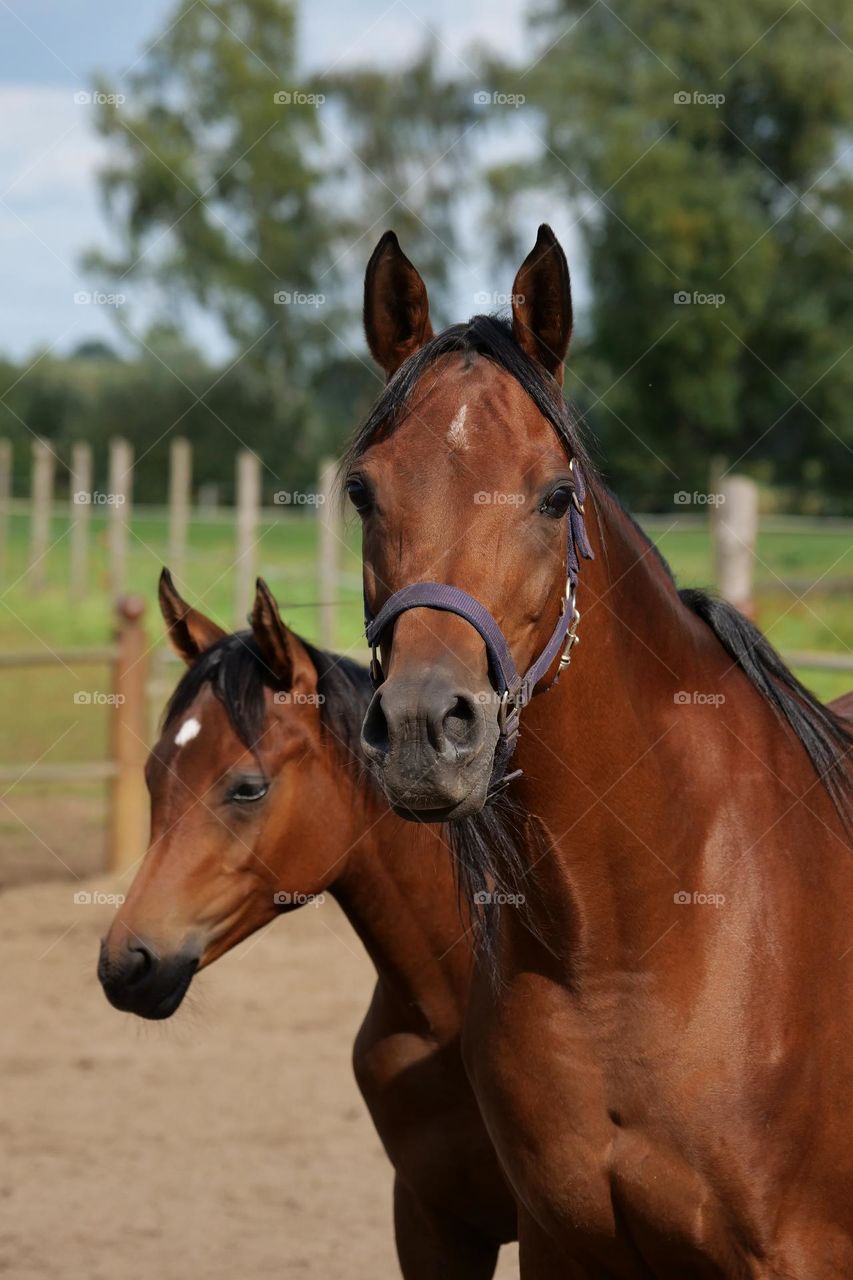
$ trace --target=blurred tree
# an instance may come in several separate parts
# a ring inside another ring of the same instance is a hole
[[[173,317],[188,299],[219,319],[240,356],[246,356],[275,391],[274,410],[285,448],[298,446],[297,424],[304,421],[301,374],[308,351],[316,351],[326,338],[314,300],[320,274],[327,263],[331,219],[319,192],[319,175],[311,155],[321,146],[317,100],[296,77],[294,6],[285,0],[212,0],[208,5],[180,6],[128,82],[121,103],[110,85],[101,84],[100,132],[111,142],[111,160],[101,176],[102,190],[122,239],[120,255],[90,254],[89,267],[111,279],[152,279],[168,295]]]
[[[544,56],[523,77],[524,92],[542,116],[530,124],[542,143],[537,163],[496,172],[495,190],[515,197],[539,180],[568,192],[582,222],[593,294],[581,370],[595,366],[600,404],[587,388],[571,388],[591,409],[609,471],[643,505],[670,500],[673,490],[707,487],[710,454],[722,454],[741,469],[768,467],[783,484],[815,484],[849,495],[853,473],[853,424],[846,409],[853,389],[853,312],[849,305],[849,270],[853,236],[853,189],[849,149],[853,127],[853,12],[846,0],[823,0],[813,7],[781,1],[623,0],[618,10],[580,0],[552,0],[535,22]]]
[[[314,464],[319,451],[337,447],[354,424],[352,405],[339,396],[323,396],[323,413],[333,407],[336,419],[322,422],[317,395],[327,360],[349,367],[347,382],[363,387],[374,380],[368,361],[361,362],[360,277],[368,251],[389,224],[403,230],[415,250],[427,247],[439,281],[454,248],[452,205],[457,195],[471,95],[441,79],[431,46],[400,71],[361,70],[311,78],[298,74],[294,4],[287,0],[213,0],[176,11],[119,96],[104,82],[99,129],[112,145],[100,183],[120,239],[119,254],[91,253],[87,266],[113,285],[135,279],[153,282],[167,301],[173,330],[188,302],[218,319],[234,345],[242,382],[272,415],[271,433],[256,423],[244,440],[254,447],[259,434],[271,435],[277,457],[264,459],[273,466]],[[349,292],[342,292],[343,260],[349,266]]]
[[[484,122],[475,110],[473,77],[452,78],[441,72],[435,42],[428,42],[417,57],[398,73],[376,67],[356,68],[324,80],[345,121],[338,141],[346,156],[356,159],[355,173],[351,162],[341,167],[341,207],[352,213],[343,230],[355,250],[352,276],[356,281],[360,314],[362,273],[368,255],[384,230],[392,227],[428,282],[435,323],[449,323],[448,291],[458,260],[457,214],[461,200],[471,188],[472,148],[475,132]]]

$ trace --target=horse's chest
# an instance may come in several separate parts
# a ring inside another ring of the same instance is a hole
[[[546,1235],[577,1256],[595,1260],[603,1273],[631,1280],[648,1280],[649,1275],[670,1275],[676,1263],[695,1277],[733,1275],[722,1265],[727,1249],[724,1210],[706,1181],[677,1148],[644,1122],[648,1082],[606,1043],[598,1041],[583,1018],[552,993],[527,990],[522,999],[505,1002],[473,1036],[466,1033],[466,1058],[489,1132],[519,1200],[529,1216]],[[663,1270],[653,1270],[660,1252]],[[559,1025],[559,1036],[543,1034]]]

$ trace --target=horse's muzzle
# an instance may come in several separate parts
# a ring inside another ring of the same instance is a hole
[[[459,819],[480,810],[485,804],[499,731],[492,692],[478,694],[455,687],[436,672],[426,679],[389,678],[375,693],[364,721],[361,740],[364,754],[381,782],[393,810],[412,820],[434,822]]]
[[[170,956],[159,956],[153,946],[134,937],[117,950],[108,947],[106,940],[102,940],[98,968],[98,976],[108,1001],[116,1008],[148,1019],[157,1020],[168,1018],[175,1012],[183,1000],[198,966],[199,956],[182,951]]]

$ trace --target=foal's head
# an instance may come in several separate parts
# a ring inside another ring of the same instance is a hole
[[[171,698],[160,739],[149,755],[146,774],[151,800],[151,843],[140,870],[103,943],[99,974],[109,1000],[118,1007],[151,1018],[166,1018],[178,1008],[194,973],[280,914],[313,899],[337,877],[350,839],[352,798],[343,757],[358,744],[358,727],[365,702],[363,678],[353,664],[336,665],[306,645],[284,626],[269,590],[259,581],[249,631],[230,635],[181,599],[165,570],[160,582],[160,603],[172,644],[189,668]],[[323,701],[331,688],[337,708],[331,716]],[[341,709],[351,703],[351,724]]]
[[[362,519],[366,598],[374,615],[392,594],[408,584],[431,581],[460,587],[489,610],[504,633],[519,672],[524,672],[543,649],[565,604],[567,517],[572,497],[568,416],[560,385],[573,322],[566,256],[549,228],[541,227],[536,244],[518,272],[513,289],[511,325],[482,315],[433,337],[425,285],[391,233],[382,238],[368,266],[365,284],[365,329],[371,351],[390,382],[355,441],[347,461],[346,489]],[[416,608],[399,616],[383,637],[381,656],[385,678],[372,703],[363,727],[363,744],[395,808],[404,815],[434,822],[478,812],[486,801],[499,731],[499,707],[482,638],[464,618],[432,608]]]

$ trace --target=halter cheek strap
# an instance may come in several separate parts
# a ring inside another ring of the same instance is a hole
[[[482,604],[462,589],[446,584],[423,582],[410,585],[394,593],[374,617],[365,599],[366,636],[372,650],[371,675],[375,686],[384,680],[378,654],[379,645],[386,630],[402,613],[414,608],[428,608],[453,613],[467,621],[481,636],[487,651],[491,681],[500,698],[498,717],[500,737],[496,750],[492,784],[509,781],[506,770],[517,743],[521,712],[534,695],[536,687],[547,673],[559,654],[560,661],[550,689],[570,662],[572,649],[578,640],[577,629],[580,618],[576,605],[576,592],[580,566],[579,557],[593,559],[584,519],[585,484],[579,464],[574,459],[569,463],[573,482],[567,524],[567,576],[565,593],[557,623],[546,645],[522,677],[518,671],[505,637],[493,616]]]

